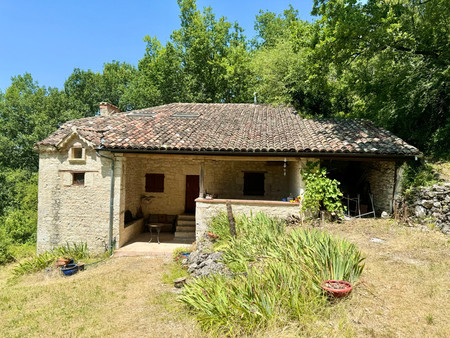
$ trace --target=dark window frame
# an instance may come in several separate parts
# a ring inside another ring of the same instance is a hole
[[[72,159],[83,159],[83,148],[79,147],[76,147],[72,148]]]
[[[84,186],[85,184],[85,172],[75,172],[73,173],[72,174],[72,185],[80,186]]]
[[[165,175],[163,174],[150,173],[145,175],[145,192],[164,192],[164,183]]]
[[[243,195],[246,196],[264,196],[265,194],[265,173],[263,172],[244,172],[244,178]]]

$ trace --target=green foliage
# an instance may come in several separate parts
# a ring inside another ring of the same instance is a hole
[[[0,174],[0,187],[5,189],[7,193],[4,200],[0,203],[0,228],[4,231],[6,236],[16,243],[33,243],[36,239],[37,215],[37,199],[38,177],[37,173],[30,173],[25,170],[9,170]]]
[[[211,224],[211,230],[220,236],[216,245],[223,253],[223,261],[234,273],[233,277],[217,275],[210,277],[197,279],[186,285],[180,300],[190,308],[204,329],[233,335],[246,334],[272,323],[299,319],[305,326],[314,316],[326,316],[328,310],[326,299],[319,289],[321,281],[334,278],[356,282],[364,267],[362,257],[356,246],[344,240],[338,239],[325,232],[314,230],[297,229],[287,234],[284,222],[269,217],[263,214],[257,214],[250,218],[240,215],[236,217],[237,238],[231,237],[226,221],[226,215],[222,214],[214,218]]]
[[[406,166],[403,174],[403,178],[402,185],[404,192],[409,193],[413,187],[414,188],[424,186],[430,186],[440,182],[438,173],[434,170],[433,166],[429,164],[424,161],[410,161]]]
[[[315,216],[321,211],[327,211],[333,215],[337,215],[338,217],[342,217],[344,212],[344,207],[343,207],[340,199],[343,195],[337,186],[340,184],[337,180],[326,177],[327,172],[325,167],[319,168],[319,162],[308,162],[305,170],[302,170],[302,175],[305,185],[305,191],[302,197],[302,211],[311,213]]]
[[[6,264],[14,259],[13,254],[10,248],[11,244],[11,240],[6,235],[3,229],[1,227],[0,230],[0,265]]]
[[[50,266],[55,263],[56,259],[61,258],[73,259],[76,261],[89,258],[89,254],[87,248],[87,243],[79,243],[81,244],[73,243],[72,245],[66,242],[66,245],[57,247],[50,251],[46,251],[34,257],[21,262],[18,266],[14,268],[14,275],[21,275],[40,271]]]
[[[317,15],[317,20],[310,23],[303,22],[297,18],[295,10],[284,16],[268,12],[257,15],[256,26],[259,40],[255,56],[252,60],[257,90],[264,102],[292,103],[303,116],[329,116],[367,118],[388,129],[422,150],[439,158],[450,157],[450,135],[449,90],[450,36],[446,17],[441,14],[450,11],[450,2],[443,0],[421,1],[414,0],[392,1],[316,0],[311,14]]]
[[[184,270],[179,263],[172,263],[168,266],[169,270],[169,273],[164,273],[162,277],[163,284],[164,283],[173,285],[173,281],[178,278],[183,277],[188,277],[188,274],[185,268]]]
[[[249,102],[252,98],[251,86],[252,76],[249,65],[250,59],[250,51],[242,29],[237,23],[232,24],[223,17],[217,19],[211,8],[205,8],[202,13],[197,8],[195,0],[179,0],[178,4],[180,8],[181,28],[173,32],[170,40],[163,46],[156,37],[145,36],[144,40],[147,44],[145,57],[139,61],[139,70],[137,75],[128,87],[121,99],[121,104],[130,109],[141,108],[161,104],[176,102]]]
[[[178,247],[174,249],[172,253],[172,258],[175,262],[177,260],[179,256],[183,253],[190,253],[192,251],[191,248],[187,247]]]

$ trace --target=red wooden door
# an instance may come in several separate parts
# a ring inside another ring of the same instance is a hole
[[[185,207],[185,212],[188,213],[195,213],[195,199],[199,197],[199,176],[197,175],[186,175],[186,186]]]

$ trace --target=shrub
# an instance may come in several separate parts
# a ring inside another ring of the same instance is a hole
[[[11,243],[9,239],[5,234],[5,233],[1,228],[0,231],[0,265],[6,264],[7,263],[13,260],[13,256],[11,251],[10,248]]]
[[[89,256],[86,243],[77,244],[75,243],[71,245],[68,243],[64,246],[56,247],[52,250],[44,252],[32,258],[26,260],[22,262],[13,270],[16,275],[21,275],[34,272],[40,271],[53,264],[57,258],[65,258],[77,260],[89,258]]]
[[[423,186],[430,186],[434,184],[439,183],[439,175],[432,166],[424,161],[410,161],[406,166],[403,175],[402,185],[405,193],[410,192],[412,188]]]
[[[319,161],[315,162],[307,162],[306,169],[301,172],[305,185],[305,191],[302,200],[302,212],[310,212],[314,215],[317,215],[321,211],[327,211],[339,217],[343,217],[344,211],[341,201],[342,193],[338,187],[340,183],[336,180],[327,177],[327,172],[325,167],[319,168]]]
[[[231,277],[217,275],[207,278],[197,279],[185,286],[184,291],[179,299],[192,310],[202,327],[207,330],[220,330],[228,334],[247,334],[260,327],[266,326],[271,322],[296,319],[304,323],[314,317],[327,314],[326,299],[320,288],[320,282],[329,279],[339,279],[354,282],[358,279],[364,268],[363,258],[355,245],[324,232],[315,229],[307,230],[298,228],[287,233],[284,221],[259,214],[249,217],[238,215],[236,219],[237,238],[230,236],[225,213],[214,218],[210,229],[220,237],[213,248],[223,250],[223,261],[235,274]]]

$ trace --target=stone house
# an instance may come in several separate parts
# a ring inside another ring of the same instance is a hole
[[[299,204],[286,201],[303,193],[301,170],[308,161],[318,160],[327,167],[331,176],[339,180],[346,196],[361,196],[361,207],[371,208],[367,194],[372,198],[376,214],[391,210],[391,201],[397,192],[401,165],[406,159],[421,156],[419,151],[399,138],[367,121],[357,120],[313,120],[301,118],[292,107],[254,104],[217,104],[177,103],[121,113],[113,104],[101,103],[99,116],[80,119],[67,122],[51,135],[36,145],[39,152],[39,191],[37,244],[39,252],[69,242],[86,242],[91,250],[100,251],[112,246],[120,247],[145,230],[144,221],[168,223],[163,231],[174,232],[177,238],[198,236],[206,230],[208,220],[217,212],[225,209],[225,200],[230,200],[235,213],[245,213],[261,211],[281,217],[299,213]]]

